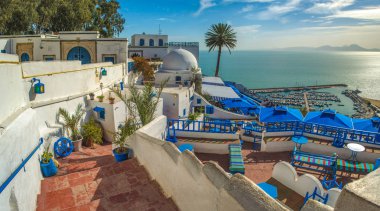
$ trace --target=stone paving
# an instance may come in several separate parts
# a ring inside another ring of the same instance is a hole
[[[41,193],[38,197],[37,210],[108,210],[159,211],[163,210],[168,211],[176,211],[178,209],[172,200],[165,197],[157,183],[149,178],[147,171],[138,163],[137,159],[131,159],[117,164],[112,156],[111,145],[104,146],[97,146],[96,149],[83,148],[82,152],[76,152],[66,158],[59,160],[61,164],[58,175],[43,180],[41,186]]]

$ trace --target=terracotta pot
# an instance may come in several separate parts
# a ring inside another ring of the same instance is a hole
[[[78,140],[73,141],[75,140],[72,141],[72,142],[74,146],[74,150],[72,151],[76,152],[81,151],[82,147],[82,145],[83,137],[82,137]]]
[[[109,102],[110,104],[114,104],[114,102],[115,98],[109,98]]]

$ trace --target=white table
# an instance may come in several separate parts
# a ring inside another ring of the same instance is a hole
[[[359,144],[355,143],[349,143],[348,145],[347,143],[347,148],[351,150],[351,155],[348,159],[350,160],[351,159],[354,161],[356,161],[358,152],[362,152],[365,151],[365,147]]]

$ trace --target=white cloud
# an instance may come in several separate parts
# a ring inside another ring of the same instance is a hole
[[[378,7],[366,7],[361,9],[349,10],[337,12],[338,13],[325,17],[329,19],[339,18],[343,18],[358,19],[363,20],[380,21],[380,6],[376,6]]]
[[[378,38],[378,31],[380,31],[380,25],[371,24],[373,25],[359,25],[337,26],[330,26],[308,27],[298,28],[285,30],[265,31],[261,31],[255,36],[249,39],[238,39],[239,43],[243,44],[241,48],[248,49],[263,49],[280,48],[300,46],[318,47],[324,45],[330,45],[339,46],[355,44],[368,48],[380,48],[380,41]],[[276,39],[276,43],[272,41]]]
[[[355,2],[355,0],[330,0],[326,2],[318,2],[316,3],[311,7],[306,10],[307,13],[318,14],[333,14],[337,12],[346,7],[353,5]]]
[[[246,25],[244,26],[240,26],[234,27],[234,29],[238,35],[251,35],[259,31],[257,30],[262,26],[260,25]]]
[[[239,12],[240,13],[246,13],[252,11],[254,7],[252,6],[254,5],[247,5],[243,7]]]
[[[275,0],[223,0],[223,3],[262,3],[271,2]]]
[[[258,18],[266,20],[276,18],[283,15],[294,11],[297,10],[301,2],[301,0],[289,0],[284,4],[280,4],[282,5],[277,4],[273,4],[268,7],[266,11],[259,13]]]
[[[163,17],[155,19],[158,21],[164,21],[171,22],[175,22],[175,20],[173,19]]]
[[[197,16],[199,16],[204,10],[217,5],[214,1],[215,0],[200,0],[200,6],[198,10],[192,15]]]

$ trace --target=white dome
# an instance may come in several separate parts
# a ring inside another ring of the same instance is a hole
[[[175,49],[177,50],[173,50],[169,53],[163,58],[163,62],[162,69],[165,70],[191,70],[191,68],[198,68],[198,64],[196,59],[192,53],[186,50],[182,49]]]

